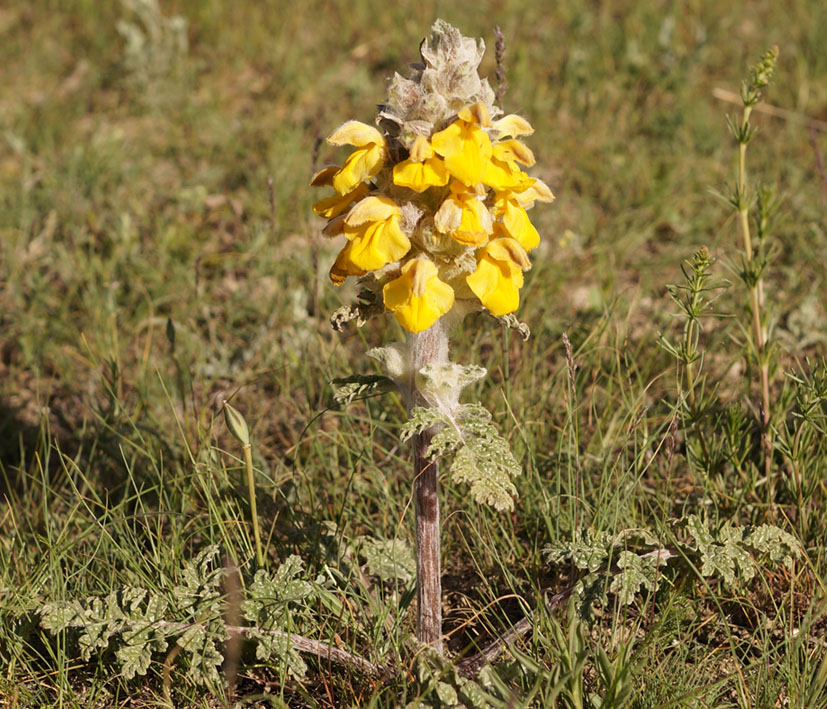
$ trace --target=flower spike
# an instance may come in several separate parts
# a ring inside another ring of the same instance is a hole
[[[395,75],[374,126],[350,119],[329,134],[328,144],[355,148],[341,165],[328,165],[314,175],[310,185],[332,187],[336,193],[313,204],[314,213],[329,220],[322,233],[331,239],[343,235],[347,240],[330,271],[330,280],[339,285],[350,277],[362,277],[362,285],[411,333],[430,328],[462,299],[462,313],[483,308],[496,315],[513,312],[518,306],[524,271],[530,268],[527,253],[537,248],[541,239],[527,212],[537,202],[555,199],[547,184],[527,174],[537,159],[523,140],[535,131],[529,122],[519,114],[503,114],[488,83],[477,72],[485,45],[465,37],[448,24],[438,20],[421,49],[422,62],[414,66],[410,79]]]

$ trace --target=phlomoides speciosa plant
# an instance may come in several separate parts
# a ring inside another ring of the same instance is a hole
[[[412,65],[409,78],[395,75],[373,126],[350,120],[333,131],[326,141],[333,146],[356,146],[341,165],[326,166],[312,177],[312,186],[333,188],[333,194],[314,204],[314,212],[328,221],[322,233],[329,238],[344,237],[344,245],[330,270],[330,280],[338,286],[351,276],[359,279],[359,301],[336,312],[331,322],[339,330],[349,320],[363,321],[389,310],[406,332],[406,340],[368,352],[383,364],[387,378],[352,377],[340,381],[339,399],[346,401],[377,385],[395,388],[404,399],[409,416],[401,437],[413,440],[413,479],[415,507],[418,605],[417,638],[441,653],[442,645],[439,516],[437,460],[452,453],[451,479],[468,483],[475,499],[499,509],[511,509],[516,489],[511,479],[521,471],[507,445],[492,425],[490,414],[478,404],[459,404],[461,389],[486,375],[484,368],[450,363],[448,333],[470,312],[485,310],[506,326],[521,326],[512,315],[517,309],[525,272],[530,268],[529,254],[541,240],[526,211],[537,202],[555,199],[547,185],[522,170],[536,163],[532,152],[521,139],[534,131],[524,117],[503,112],[489,83],[477,73],[485,43],[463,36],[458,30],[439,19],[420,46],[421,62]]]

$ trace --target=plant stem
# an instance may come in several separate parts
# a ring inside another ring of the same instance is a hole
[[[417,590],[418,601],[417,622],[417,638],[441,655],[443,650],[442,637],[440,534],[438,487],[438,462],[428,460],[426,453],[435,430],[429,429],[413,437],[413,452],[414,474],[413,488],[415,507],[416,530]],[[408,390],[406,396],[409,411],[418,406],[430,406],[417,386],[416,375],[427,364],[447,362],[448,344],[447,335],[440,321],[424,332],[409,335],[408,340],[410,369]]]
[[[251,522],[253,529],[255,542],[257,563],[259,568],[264,568],[264,558],[260,538],[255,490],[251,445],[246,443],[243,447],[247,477],[251,514]]]
[[[418,597],[417,636],[419,641],[434,648],[438,653],[442,653],[441,576],[440,553],[439,503],[438,498],[438,465],[436,461],[428,461],[425,454],[433,434],[432,430],[416,436],[414,440],[414,488],[416,524],[417,590]]]
[[[702,427],[697,425],[697,421],[699,412],[696,401],[695,390],[695,376],[694,361],[687,361],[684,366],[684,370],[689,403],[693,419],[695,423],[694,427],[697,433],[705,465],[709,468],[711,461]],[[696,321],[690,318],[686,324],[684,348],[687,353],[691,347],[693,354],[696,350],[696,332],[695,327]]]
[[[760,370],[762,405],[761,411],[762,445],[764,452],[764,461],[765,475],[768,486],[768,502],[772,504],[774,496],[774,481],[772,476],[770,434],[769,426],[770,418],[769,367],[766,357],[766,335],[761,323],[761,309],[763,290],[763,279],[759,277],[750,287],[750,294],[756,354]],[[739,197],[739,220],[743,239],[746,264],[748,268],[752,261],[752,246],[748,215],[749,205],[746,195],[746,155],[747,141],[742,139],[739,143],[739,175],[738,179]],[[745,105],[742,121],[742,135],[746,135],[752,107]]]

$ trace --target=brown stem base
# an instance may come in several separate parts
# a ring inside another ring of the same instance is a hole
[[[443,653],[442,632],[440,538],[440,526],[438,492],[438,466],[436,462],[427,460],[426,453],[435,431],[427,430],[413,438],[414,478],[413,483],[416,523],[417,591],[418,600],[417,623],[417,637],[420,642],[429,646],[439,654]],[[410,376],[406,397],[409,412],[415,407],[431,405],[417,386],[416,374],[426,365],[447,362],[448,340],[442,323],[438,321],[433,327],[423,332],[410,335],[408,340]]]
[[[438,475],[438,464],[427,459],[425,454],[434,432],[430,430],[414,437],[414,493],[416,524],[417,590],[418,599],[417,638],[440,654],[443,652],[442,638],[441,580],[439,503],[437,491]]]

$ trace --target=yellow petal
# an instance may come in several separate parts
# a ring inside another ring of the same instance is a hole
[[[481,126],[486,127],[491,126],[490,115],[486,105],[481,102],[466,107],[459,111],[458,118],[470,123],[475,123]]]
[[[369,192],[369,188],[365,183],[360,183],[353,191],[343,196],[338,194],[332,196],[321,200],[313,205],[313,211],[318,215],[330,219],[344,213],[352,202],[358,200]]]
[[[464,121],[456,120],[444,129],[436,133],[432,136],[431,143],[434,150],[441,155],[445,156],[452,155],[461,154],[464,149],[468,131],[464,131],[464,126],[467,125]]]
[[[434,223],[438,230],[449,235],[460,243],[477,246],[484,244],[493,230],[493,220],[490,213],[483,203],[472,194],[453,193],[445,199],[434,217]]]
[[[434,157],[435,153],[427,138],[421,136],[417,136],[410,150],[410,159],[420,162],[430,158]]]
[[[540,239],[539,234],[531,222],[525,209],[514,200],[507,200],[504,205],[502,216],[502,221],[505,232],[519,243],[521,247],[527,251],[534,249],[539,245]]]
[[[482,179],[482,182],[498,191],[511,191],[522,190],[532,183],[532,179],[528,175],[518,168],[514,161],[507,162],[494,157],[487,163]]]
[[[516,161],[527,166],[533,166],[536,161],[532,152],[526,145],[517,140],[507,140],[493,145],[493,156],[500,160],[507,161]]]
[[[492,145],[486,132],[476,124],[459,119],[446,128],[432,136],[431,143],[435,152],[444,157],[447,169],[456,178],[467,185],[475,185],[481,181],[486,163],[490,160],[492,153]]]
[[[486,308],[495,316],[501,316],[515,311],[519,305],[519,289],[522,285],[522,271],[517,271],[518,277],[508,269],[506,265],[491,258],[484,253],[479,260],[475,272],[466,277],[466,282],[472,291]]]
[[[385,158],[385,150],[384,145],[372,143],[365,147],[361,147],[356,150],[348,157],[343,166],[334,176],[332,181],[334,187],[339,194],[343,195],[354,190],[359,183],[369,179],[375,175],[382,169]]]
[[[489,257],[521,271],[530,268],[530,262],[524,248],[520,245],[518,241],[512,238],[498,238],[490,242],[484,249],[484,253]]]
[[[524,190],[516,192],[514,196],[517,201],[526,209],[532,207],[535,201],[551,202],[554,201],[555,197],[548,186],[543,181],[535,178],[532,183]]]
[[[518,137],[532,134],[535,130],[525,119],[518,115],[514,114],[510,114],[498,120],[493,122],[492,126],[499,134],[502,137],[508,136],[513,137]]]
[[[337,286],[342,284],[348,276],[360,276],[366,274],[364,270],[355,265],[351,259],[352,248],[352,243],[348,242],[339,254],[329,273],[330,280]]]
[[[352,262],[358,267],[367,271],[377,270],[392,262],[397,261],[407,254],[411,246],[408,238],[400,228],[397,217],[393,216],[384,221],[368,223],[357,227],[352,227],[346,223],[345,228],[345,234],[352,244],[352,248],[350,254]]]
[[[374,144],[384,146],[384,139],[382,135],[376,128],[357,121],[348,121],[335,130],[326,140],[330,145],[339,146],[347,144],[362,147]]]
[[[383,221],[393,216],[399,216],[400,212],[399,208],[393,200],[384,196],[372,196],[364,199],[357,204],[347,216],[346,221],[349,226],[359,226],[368,222],[374,222]]]
[[[463,206],[461,200],[455,196],[451,195],[443,201],[434,217],[435,226],[442,233],[450,234],[459,227],[462,221]]]
[[[422,192],[431,186],[443,186],[447,184],[450,178],[444,162],[438,158],[433,158],[420,162],[410,158],[394,166],[393,173],[393,181],[396,185],[409,188],[417,192]]]
[[[399,323],[408,331],[419,332],[430,328],[439,318],[450,310],[454,301],[454,293],[452,288],[438,278],[438,269],[429,259],[417,258],[404,265],[400,277],[386,284],[383,289],[383,296],[386,307],[393,312]]]
[[[332,181],[334,174],[340,170],[339,166],[331,165],[323,168],[313,176],[310,182],[310,186],[332,186],[333,182]]]

